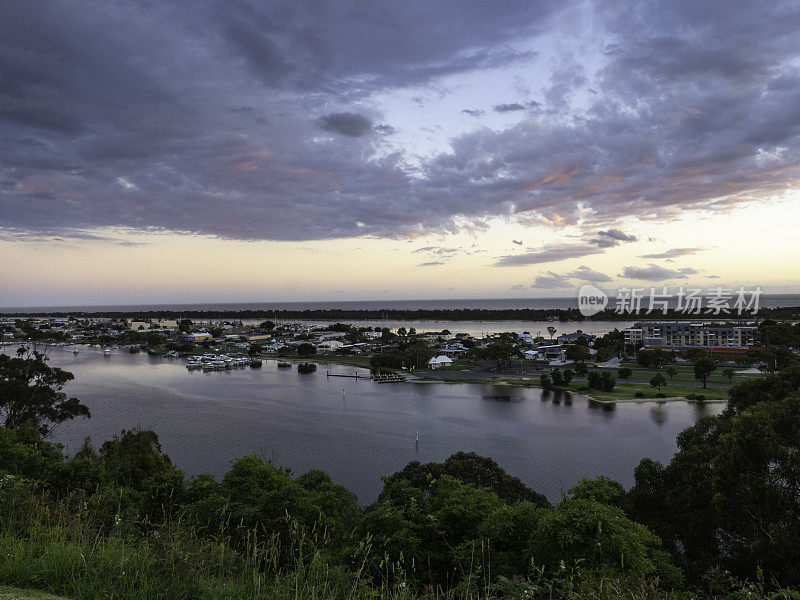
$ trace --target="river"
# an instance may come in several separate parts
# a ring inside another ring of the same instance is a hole
[[[49,353],[51,363],[76,374],[65,390],[89,406],[93,418],[63,423],[52,436],[74,454],[87,435],[98,445],[125,427],[156,430],[165,451],[189,476],[205,472],[221,478],[235,458],[253,453],[300,473],[318,467],[357,494],[362,505],[374,501],[383,486],[379,476],[393,473],[412,461],[441,461],[460,449],[493,457],[500,466],[552,500],[583,477],[607,475],[629,487],[633,482],[633,468],[645,457],[668,462],[676,450],[675,436],[702,416],[719,412],[723,405],[627,403],[609,407],[534,388],[472,384],[377,384],[370,381],[326,377],[326,364],[310,375],[297,374],[296,368],[279,370],[275,361],[266,361],[262,368],[207,373],[186,371],[183,361],[113,350],[107,358],[100,349],[83,347],[76,356],[67,348],[53,348]],[[332,372],[353,373],[353,367],[331,365]]]

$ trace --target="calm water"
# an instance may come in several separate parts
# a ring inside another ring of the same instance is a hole
[[[75,356],[68,348],[50,351],[51,363],[72,370],[77,378],[66,389],[90,407],[93,418],[64,423],[53,436],[74,454],[85,436],[91,436],[97,445],[123,428],[141,427],[155,430],[173,461],[191,475],[207,472],[219,478],[236,458],[253,453],[290,468],[298,474],[317,467],[328,472],[336,482],[346,485],[366,504],[374,500],[381,488],[380,476],[399,470],[411,460],[440,461],[459,450],[474,451],[493,458],[505,469],[553,500],[583,477],[604,474],[631,486],[634,468],[644,456],[667,462],[676,450],[675,436],[701,416],[721,410],[721,404],[704,407],[682,403],[656,404],[624,404],[609,409],[535,389],[469,384],[375,384],[369,381],[326,377],[323,364],[314,375],[299,375],[295,369],[278,370],[275,361],[267,361],[262,369],[207,373],[186,371],[182,360],[170,360],[116,351],[106,358],[99,349],[84,348]],[[333,366],[334,372],[353,373],[353,367]]]
[[[210,303],[106,305],[59,306],[37,307],[1,307],[0,312],[23,312],[42,314],[53,312],[86,311],[88,312],[107,311],[173,310],[178,311],[200,310],[215,311],[256,310],[319,310],[333,309],[366,310],[469,309],[485,309],[489,310],[512,309],[560,309],[577,308],[577,289],[571,297],[548,298],[451,299],[417,300],[351,300],[284,302]],[[800,306],[800,294],[761,294],[760,305],[765,307]],[[676,301],[674,297],[669,305],[673,306]],[[614,299],[609,303],[614,307]]]

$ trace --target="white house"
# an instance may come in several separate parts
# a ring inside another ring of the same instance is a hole
[[[434,369],[452,365],[453,361],[451,358],[445,355],[439,355],[441,356],[434,357],[429,360],[428,363],[429,368]]]
[[[560,366],[571,363],[565,358],[566,348],[562,345],[543,345],[533,350],[525,351],[524,355],[525,359],[532,360],[546,361],[551,366]]]
[[[317,345],[317,349],[322,350],[334,351],[339,349],[340,347],[344,345],[341,341],[333,339],[329,339],[322,342]]]

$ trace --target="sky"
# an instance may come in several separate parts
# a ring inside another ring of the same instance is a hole
[[[566,297],[588,282],[606,290],[640,287],[760,287],[766,292],[800,294],[800,7],[796,0],[763,2],[645,1],[353,2],[345,0],[93,1],[5,0],[0,34],[0,306],[380,299]]]

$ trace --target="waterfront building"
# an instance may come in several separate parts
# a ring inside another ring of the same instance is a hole
[[[701,322],[669,322],[654,321],[636,323],[631,327],[623,330],[625,343],[631,345],[641,344],[646,347],[681,348],[703,347],[708,348],[746,348],[755,345],[758,341],[758,328],[754,326],[708,324]]]

